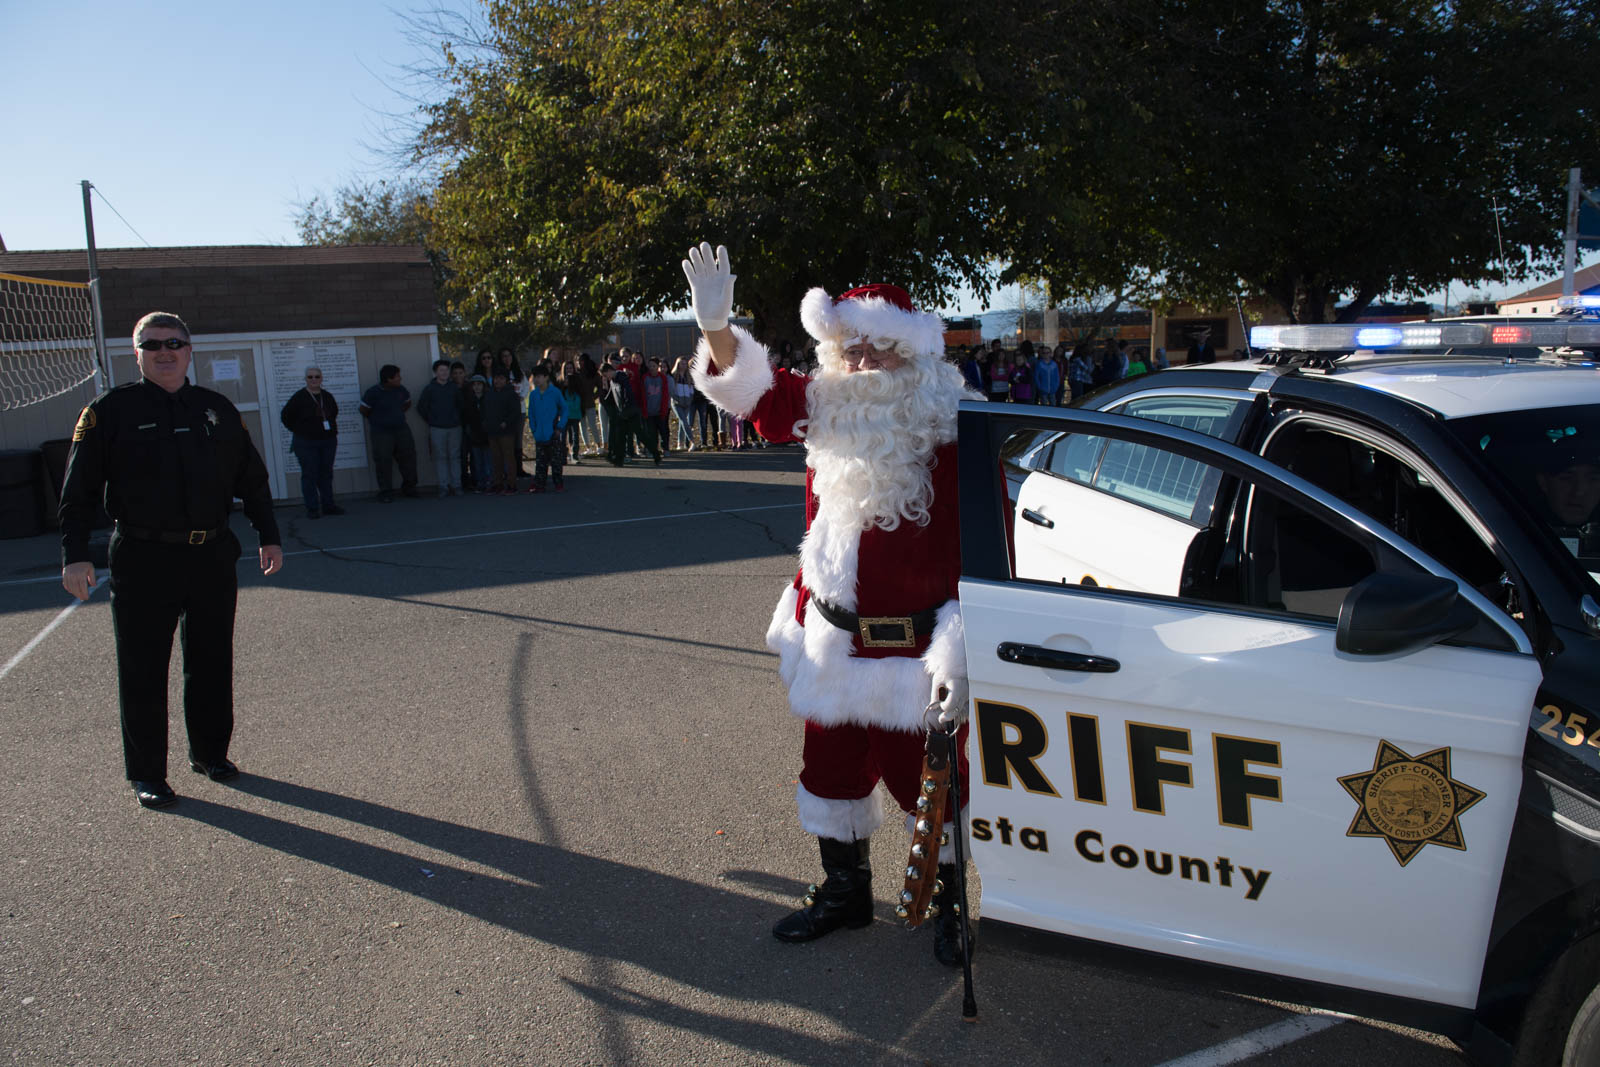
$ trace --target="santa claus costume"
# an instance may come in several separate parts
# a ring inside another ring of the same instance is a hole
[[[957,500],[956,415],[960,399],[974,397],[957,368],[943,359],[943,320],[916,310],[905,291],[893,285],[870,285],[834,297],[813,288],[802,302],[801,321],[818,343],[819,370],[814,378],[772,371],[766,347],[742,329],[727,326],[732,284],[725,250],[700,246],[684,264],[705,333],[690,370],[702,394],[733,416],[749,418],[769,442],[805,441],[807,458],[806,530],[798,572],[782,591],[765,638],[778,657],[791,708],[804,722],[803,766],[796,795],[800,824],[819,839],[825,881],[811,890],[804,907],[776,924],[774,935],[785,941],[808,941],[842,927],[861,928],[872,921],[868,840],[884,816],[875,788],[880,780],[904,812],[915,810],[930,697],[951,717],[964,718],[967,700],[965,653],[957,590],[960,570]],[[935,953],[946,963],[962,962],[955,908],[937,898]],[[940,877],[953,897],[955,867],[944,865]]]

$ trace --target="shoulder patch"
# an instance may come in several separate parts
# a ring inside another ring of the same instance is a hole
[[[97,423],[97,416],[91,405],[84,407],[75,426],[72,438],[74,442],[82,441],[90,431],[94,429]]]

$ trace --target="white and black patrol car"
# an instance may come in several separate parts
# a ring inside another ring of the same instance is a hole
[[[969,401],[960,411],[963,607],[973,704],[969,827],[983,885],[983,925],[1002,944],[1059,944],[1080,958],[1150,963],[1213,985],[1404,1023],[1452,1037],[1479,1063],[1600,1064],[1600,374],[1600,320],[1522,317],[1378,326],[1266,326],[1251,333],[1258,359],[1171,370],[1119,382],[1062,409]]]

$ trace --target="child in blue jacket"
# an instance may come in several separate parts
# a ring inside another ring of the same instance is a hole
[[[551,367],[542,362],[534,367],[531,377],[532,384],[527,401],[527,424],[535,445],[535,473],[529,493],[546,492],[548,476],[556,492],[564,491],[563,465],[564,461],[564,431],[567,421],[566,398],[561,391],[551,385]]]

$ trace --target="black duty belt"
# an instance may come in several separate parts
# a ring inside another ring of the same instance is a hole
[[[203,545],[218,538],[227,531],[226,527],[209,530],[165,530],[132,526],[119,522],[116,525],[116,533],[127,538],[171,544]]]
[[[907,616],[868,617],[845,611],[829,604],[813,594],[809,601],[823,618],[834,626],[859,634],[864,647],[872,648],[889,647],[914,647],[918,638],[931,636],[937,621],[937,608],[932,608]]]

